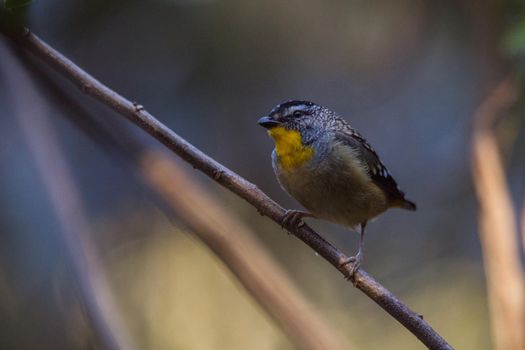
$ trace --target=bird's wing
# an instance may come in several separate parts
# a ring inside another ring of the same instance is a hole
[[[395,201],[406,202],[405,195],[399,188],[396,182],[382,162],[375,151],[359,133],[348,125],[345,125],[344,131],[340,131],[336,133],[336,139],[343,144],[350,147],[357,152],[367,169],[369,175],[373,182],[389,196],[391,200]]]

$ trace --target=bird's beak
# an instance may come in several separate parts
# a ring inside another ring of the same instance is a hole
[[[270,129],[277,126],[281,125],[281,122],[278,121],[268,116],[264,116],[258,120],[258,124],[267,129]]]

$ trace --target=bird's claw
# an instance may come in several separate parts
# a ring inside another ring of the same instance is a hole
[[[293,227],[299,228],[304,225],[302,218],[306,216],[311,216],[311,214],[298,210],[287,210],[283,217],[282,221],[281,222],[281,227],[284,229],[288,228]]]
[[[352,264],[350,267],[350,271],[347,277],[345,277],[349,280],[351,280],[355,283],[355,274],[360,268],[363,258],[361,251],[360,251],[354,256],[352,256],[347,258],[340,262],[339,267],[341,268],[345,266],[345,265]]]

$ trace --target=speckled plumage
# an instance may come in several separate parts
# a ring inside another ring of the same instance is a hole
[[[343,119],[334,112],[324,107],[309,101],[289,101],[276,106],[268,116],[278,121],[288,129],[299,131],[302,136],[303,144],[313,148],[315,152],[311,160],[294,169],[284,169],[275,150],[272,154],[273,167],[280,184],[286,191],[317,217],[352,227],[367,221],[391,207],[402,207],[408,209],[416,209],[413,204],[405,199],[404,194],[398,187],[395,181],[381,161],[377,154],[364,138]]]

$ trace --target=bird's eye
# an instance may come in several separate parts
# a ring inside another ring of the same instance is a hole
[[[297,118],[303,116],[304,114],[304,112],[299,110],[297,110],[293,112],[293,117]]]

